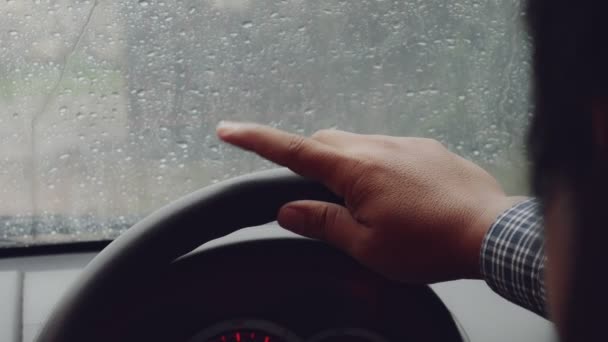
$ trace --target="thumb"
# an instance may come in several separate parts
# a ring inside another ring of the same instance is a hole
[[[345,207],[339,205],[317,201],[296,201],[284,205],[280,210],[278,216],[278,222],[282,227],[295,233],[308,237],[325,241],[343,250],[352,254],[356,245],[368,232],[367,228],[358,222]]]

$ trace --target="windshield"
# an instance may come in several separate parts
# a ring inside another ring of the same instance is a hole
[[[257,121],[304,134],[331,127],[357,132],[432,137],[492,172],[510,193],[523,193],[526,189],[522,143],[529,111],[529,44],[523,28],[521,4],[514,0],[358,0],[118,0],[7,0],[0,4],[0,246],[26,245],[89,240],[112,239],[142,217],[182,195],[226,178],[274,166],[252,155],[221,144],[213,132],[220,119]]]

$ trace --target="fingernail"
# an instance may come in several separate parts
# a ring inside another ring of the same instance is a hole
[[[231,121],[227,121],[221,120],[218,124],[216,128],[216,132],[221,136],[226,136],[233,133],[243,126],[241,125],[243,124],[236,122]]]
[[[305,235],[308,227],[307,222],[307,214],[303,209],[296,207],[290,206],[282,209],[279,216],[278,221],[281,226],[297,234]]]

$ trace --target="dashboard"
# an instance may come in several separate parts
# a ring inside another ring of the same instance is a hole
[[[176,261],[166,269],[161,271],[144,287],[133,290],[125,288],[123,306],[116,308],[116,320],[105,322],[108,330],[95,333],[90,340],[135,341],[243,341],[361,342],[374,341],[505,341],[519,340],[552,341],[554,336],[552,327],[548,322],[503,300],[478,281],[460,281],[427,286],[398,284],[371,273],[349,258],[318,242],[297,238],[270,225],[268,227],[247,229],[209,243]],[[53,306],[79,274],[80,270],[95,254],[89,253],[6,259],[0,259],[0,341],[31,342]]]

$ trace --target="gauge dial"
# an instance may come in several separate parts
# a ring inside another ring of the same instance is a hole
[[[215,324],[203,330],[188,341],[191,342],[299,342],[302,340],[290,331],[274,323],[260,320],[232,320]]]
[[[247,329],[239,329],[239,330],[223,332],[207,340],[209,342],[283,342],[284,340],[280,337],[274,335],[264,331]]]

